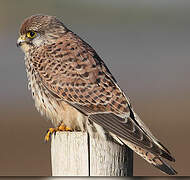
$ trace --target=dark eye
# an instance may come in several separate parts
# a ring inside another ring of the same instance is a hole
[[[27,33],[27,37],[31,39],[32,39],[38,34],[34,31],[28,31]]]

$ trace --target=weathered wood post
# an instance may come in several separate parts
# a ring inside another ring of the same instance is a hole
[[[117,144],[110,141],[106,141],[102,139],[100,139],[89,137],[88,133],[80,132],[57,132],[56,135],[52,135],[51,148],[51,153],[52,175],[55,176],[132,176],[133,172],[133,153],[128,147]]]

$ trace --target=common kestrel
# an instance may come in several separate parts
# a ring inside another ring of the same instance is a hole
[[[50,119],[56,128],[49,131],[52,132],[55,130],[88,131],[89,135],[105,138],[110,135],[121,144],[125,144],[151,164],[158,168],[162,171],[170,175],[174,175],[178,173],[161,159],[164,158],[170,161],[175,161],[171,154],[154,136],[134,111],[129,100],[117,83],[117,82],[105,64],[92,47],[71,31],[60,21],[56,17],[45,15],[34,15],[24,20],[20,30],[20,36],[16,44],[25,52],[25,59],[27,75],[29,82],[29,89],[31,89],[32,94],[36,107],[40,113]]]

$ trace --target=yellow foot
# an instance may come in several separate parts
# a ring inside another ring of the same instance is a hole
[[[45,142],[49,141],[50,138],[52,134],[54,134],[59,131],[71,131],[71,128],[67,127],[64,125],[60,125],[59,127],[53,128],[49,128],[45,137]]]

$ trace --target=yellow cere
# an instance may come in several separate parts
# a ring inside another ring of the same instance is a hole
[[[27,37],[31,39],[34,39],[32,38],[36,37],[37,33],[34,31],[28,31],[27,33]]]

